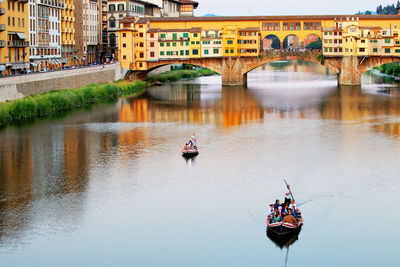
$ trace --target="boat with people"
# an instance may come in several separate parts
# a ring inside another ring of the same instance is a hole
[[[285,182],[287,186],[287,191],[285,194],[285,201],[281,204],[279,200],[276,200],[274,204],[270,204],[270,210],[266,221],[267,227],[267,234],[269,238],[274,240],[277,243],[283,245],[286,243],[290,243],[290,241],[296,239],[301,230],[303,223],[303,219],[300,210],[296,207],[294,199],[289,185]]]
[[[184,147],[182,151],[182,156],[186,158],[191,158],[196,156],[199,154],[197,146],[197,141],[195,137],[195,136],[194,132],[190,140]]]

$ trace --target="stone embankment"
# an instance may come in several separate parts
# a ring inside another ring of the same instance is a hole
[[[112,64],[68,70],[40,73],[18,76],[2,78],[0,80],[0,102],[3,102],[7,100],[13,100],[21,98],[25,96],[47,92],[51,90],[57,90],[82,87],[94,83],[102,83],[119,80],[123,78],[124,74],[120,66],[120,62]]]

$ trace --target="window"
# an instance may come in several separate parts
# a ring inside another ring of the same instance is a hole
[[[288,23],[283,23],[283,30],[286,31],[287,31],[289,27],[288,28]]]
[[[359,52],[365,52],[365,48],[359,48]]]
[[[385,43],[391,43],[391,39],[385,39]]]
[[[198,55],[199,53],[198,54],[198,49],[193,49],[192,52],[193,55]]]
[[[196,44],[200,44],[200,41],[196,41]]]
[[[373,52],[376,53],[378,52],[378,48],[373,48]]]
[[[173,41],[172,46],[176,47],[177,46],[175,41],[174,43]]]
[[[123,48],[126,48],[126,43],[123,43]]]
[[[177,33],[173,33],[173,40],[177,40]]]
[[[118,11],[124,11],[124,5],[122,4],[118,4]]]
[[[115,27],[116,23],[115,25],[115,18],[110,18],[109,25],[111,27]]]
[[[126,37],[126,33],[122,33],[122,37]]]
[[[186,54],[188,57],[189,53],[189,50],[186,50],[185,52],[185,56]]]
[[[180,55],[183,56],[184,54],[184,50],[180,50]]]
[[[233,40],[227,40],[227,44],[233,44]]]
[[[150,38],[154,38],[154,34],[152,32],[150,35]]]
[[[198,35],[199,34],[195,33],[194,32],[193,37],[198,37]]]
[[[154,42],[150,42],[150,47],[154,47],[155,45],[155,43]]]
[[[164,38],[165,39],[166,38],[166,34],[165,33],[161,33],[160,36],[160,38]]]
[[[127,58],[126,55],[123,55],[123,59],[126,59]]]
[[[164,56],[164,51],[160,51],[160,56]]]
[[[219,52],[219,50],[220,49],[217,48],[213,49],[213,53],[216,54],[220,53]]]
[[[167,47],[170,47],[170,43],[168,41],[166,44]]]
[[[232,50],[231,48],[230,53],[232,53],[233,55],[234,51],[233,48]]]
[[[164,47],[164,43],[162,41],[160,44],[160,47]]]
[[[109,11],[115,11],[115,4],[110,4],[109,7]]]
[[[139,33],[139,37],[143,38],[141,37],[143,37],[143,33]]]
[[[400,49],[395,49],[395,53],[400,53]]]
[[[188,33],[183,33],[183,37],[186,38],[190,37],[189,36]]]
[[[207,49],[205,49],[204,52],[205,55],[208,55],[209,54],[209,50]]]
[[[229,52],[228,48],[227,50],[226,48],[225,53],[228,54]]]
[[[385,48],[385,53],[390,53],[391,51],[390,50],[392,49],[388,48]]]
[[[144,58],[144,53],[142,51],[140,54],[140,58]]]

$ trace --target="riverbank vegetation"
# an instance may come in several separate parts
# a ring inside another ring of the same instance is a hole
[[[178,70],[173,70],[154,75],[149,76],[146,80],[149,82],[156,82],[156,81],[160,82],[177,81],[183,79],[187,79],[194,78],[202,76],[209,76],[217,74],[216,72],[208,69],[201,69],[191,70],[182,69]]]
[[[115,101],[120,97],[130,95],[139,95],[145,92],[147,88],[147,83],[140,81],[136,81],[132,83],[120,81],[118,82],[99,84],[93,84],[76,89],[57,90],[35,95],[25,97],[17,100],[0,103],[0,129],[7,125],[40,117],[45,117],[59,112],[63,112],[82,107],[104,102]]]
[[[391,63],[382,65],[375,68],[377,70],[381,72],[382,73],[393,76],[399,77],[400,75],[400,66],[399,62],[395,62],[397,63]]]

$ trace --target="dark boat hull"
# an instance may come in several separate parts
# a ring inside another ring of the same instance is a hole
[[[285,245],[290,243],[294,240],[297,240],[297,238],[300,232],[302,227],[302,223],[298,226],[293,228],[289,228],[282,225],[274,226],[267,226],[267,235],[273,242],[281,247],[285,246]]]
[[[194,157],[198,155],[199,154],[197,150],[196,152],[183,152],[182,155],[183,157],[188,158]]]

